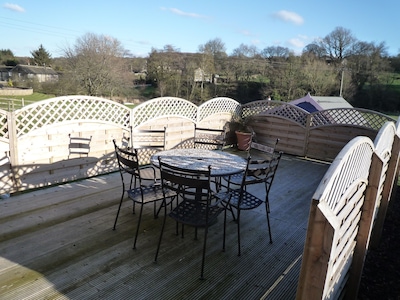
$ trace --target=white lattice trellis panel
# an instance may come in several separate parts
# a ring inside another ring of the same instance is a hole
[[[129,127],[129,108],[110,100],[96,97],[84,96],[69,96],[54,98],[29,105],[15,112],[17,137],[34,130],[48,125],[72,121],[84,121],[93,120],[117,124],[122,127]]]
[[[294,105],[289,104],[285,103],[282,104],[266,111],[261,114],[278,116],[291,120],[305,127],[307,122],[307,117],[309,114],[308,112]]]
[[[356,181],[363,181],[367,183],[372,154],[374,150],[374,147],[371,140],[365,137],[356,137],[344,147],[332,164],[323,179],[321,184],[317,189],[314,195],[313,199],[326,202],[334,214],[338,213],[339,202],[340,202],[347,189],[354,185]]]
[[[140,105],[134,108],[131,113],[132,115],[132,127],[135,127],[152,119],[155,119],[160,117],[175,116],[179,116],[187,118],[195,122],[197,115],[197,106],[190,102],[184,99],[173,97],[160,97],[147,101]]]
[[[9,136],[8,121],[7,123],[8,116],[8,112],[4,110],[0,109],[0,139],[7,140],[8,140]]]
[[[232,113],[236,113],[240,112],[240,103],[232,99],[224,97],[219,97],[210,100],[206,102],[199,106],[198,110],[197,123],[199,123],[210,116],[217,114],[220,114],[228,112],[232,114]]]
[[[390,117],[376,112],[362,109],[346,108],[340,108],[338,109],[333,109],[316,112],[312,114],[312,121],[310,125],[313,127],[321,126],[330,124],[341,125],[345,125],[358,126],[368,128],[375,130],[379,130],[383,126],[385,122],[389,121],[393,121]]]
[[[285,104],[285,102],[268,100],[261,100],[257,101],[254,101],[244,104],[241,109],[242,109],[242,117],[245,118],[254,115],[262,113],[267,113],[272,110]]]

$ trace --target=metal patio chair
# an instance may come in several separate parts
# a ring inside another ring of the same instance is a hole
[[[224,148],[226,141],[225,142],[226,133],[224,129],[205,128],[199,127],[195,123],[194,134],[194,148],[197,148],[213,150],[221,150]]]
[[[166,140],[166,127],[160,129],[132,129],[131,134],[132,148],[137,150],[139,161],[140,166],[146,166],[151,164],[150,160],[152,155],[160,151],[165,150]],[[145,168],[147,169],[143,169],[142,178],[152,178],[153,175],[150,168]],[[155,169],[155,175],[158,180],[160,179],[159,169]]]
[[[216,197],[220,199],[226,205],[226,209],[231,211],[233,217],[237,224],[238,246],[238,255],[241,255],[240,219],[242,209],[243,210],[248,210],[255,209],[264,203],[265,207],[269,234],[270,243],[272,243],[272,237],[270,225],[270,220],[269,216],[270,212],[269,199],[269,194],[278,166],[283,152],[280,152],[271,159],[258,159],[252,160],[250,156],[248,158],[248,162],[240,186],[232,185],[228,186],[226,191],[220,192],[216,194]],[[265,191],[265,198],[263,199],[249,192],[246,187],[255,184],[260,184],[264,185]]]
[[[251,156],[254,151],[262,152],[262,159],[268,160],[272,160],[274,158],[280,153],[275,150],[279,141],[278,137],[273,144],[261,144],[256,142],[252,142],[249,150],[248,155]],[[242,181],[244,173],[240,173],[229,176],[225,176],[224,178],[228,185],[229,186],[232,184],[239,186],[242,184]],[[251,178],[247,178],[247,180],[251,180]]]
[[[145,204],[153,203],[154,207],[154,218],[157,217],[161,207],[161,205],[157,212],[157,202],[161,202],[164,204],[164,198],[168,198],[171,202],[175,194],[169,191],[168,193],[163,193],[160,181],[157,180],[155,174],[155,170],[151,165],[140,167],[137,149],[129,150],[122,149],[117,146],[115,140],[113,140],[122,183],[122,193],[113,228],[115,230],[125,193],[127,193],[129,199],[133,200],[133,213],[135,213],[135,204],[140,204],[140,210],[134,239],[133,248],[135,249],[143,212],[143,208]],[[142,174],[145,170],[150,172],[147,173],[153,174],[152,178],[143,178]]]
[[[211,168],[209,165],[208,170],[199,171],[189,170],[185,169],[165,163],[159,158],[162,185],[164,192],[171,191],[177,194],[180,202],[168,215],[170,217],[176,221],[176,234],[179,234],[178,229],[180,224],[182,225],[181,230],[182,238],[184,235],[184,225],[195,227],[195,239],[197,239],[197,232],[198,228],[204,228],[204,236],[202,256],[201,271],[200,278],[203,280],[206,251],[207,236],[209,227],[216,222],[219,215],[225,208],[214,198],[211,188]],[[165,226],[166,219],[167,215],[166,211],[166,200],[164,200],[164,219],[156,252],[155,261],[157,261],[159,251]],[[223,237],[225,241],[225,226],[226,222],[224,222]],[[167,199],[167,193],[164,198]]]

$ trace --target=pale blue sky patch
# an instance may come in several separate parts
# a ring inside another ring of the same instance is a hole
[[[398,38],[400,1],[394,0],[376,1],[365,3],[361,1],[335,0],[334,5],[326,6],[318,0],[299,1],[287,0],[274,1],[256,0],[226,3],[225,1],[205,0],[201,1],[165,0],[142,1],[122,0],[105,1],[91,0],[50,0],[44,1],[18,0],[14,3],[4,2],[0,11],[0,26],[2,34],[1,49],[9,49],[17,56],[31,56],[31,51],[37,50],[41,44],[54,57],[63,56],[63,44],[74,45],[77,39],[88,33],[110,36],[119,40],[124,48],[135,56],[146,56],[154,49],[163,49],[165,45],[171,45],[183,52],[197,53],[199,46],[218,38],[224,43],[228,56],[241,45],[254,46],[260,51],[268,47],[278,45],[286,47],[295,53],[301,53],[305,46],[328,35],[338,27],[348,29],[358,41],[378,43],[384,42],[390,55],[397,56],[400,52],[400,39]]]

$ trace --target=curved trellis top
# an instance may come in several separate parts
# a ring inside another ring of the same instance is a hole
[[[374,146],[370,138],[359,136],[350,141],[340,152],[329,168],[314,194],[313,199],[326,203],[334,214],[338,214],[337,208],[339,203],[347,193],[353,189],[351,188],[361,184],[365,186],[368,182],[368,178],[371,161],[374,150]]]
[[[185,117],[191,120],[196,121],[197,111],[197,106],[191,102],[187,100],[181,98],[173,97],[160,97],[145,102],[139,105],[132,110],[132,118],[131,123],[133,128],[151,119],[164,116],[180,116]]]
[[[274,108],[280,107],[285,104],[288,104],[286,103],[281,101],[269,100],[260,100],[256,101],[253,101],[242,105],[242,117],[245,118],[250,116],[253,115],[261,113],[270,114],[274,111],[276,112],[278,111]],[[282,111],[279,112],[282,113]]]
[[[337,109],[332,109],[320,111],[312,113],[312,121],[310,126],[314,127],[326,125],[336,124],[345,125],[356,126],[373,129],[374,130],[379,130],[383,125],[387,121],[394,121],[391,118],[383,114],[377,112],[364,109],[356,108],[358,109],[350,108],[335,108]]]
[[[18,136],[28,133],[28,132],[48,125],[72,121],[100,121],[116,124],[122,127],[127,127],[129,124],[129,108],[114,101],[102,98],[89,96],[63,96],[44,100],[24,107],[15,112],[16,131]]]
[[[382,161],[386,164],[390,158],[392,152],[392,148],[394,140],[394,137],[396,133],[396,129],[394,123],[389,121],[384,124],[384,125],[379,131],[374,141],[374,145],[376,150],[377,155],[381,158]]]
[[[307,117],[309,114],[307,111],[295,105],[288,103],[279,101],[267,100],[258,101],[253,104],[253,102],[250,103],[244,107],[243,106],[244,114],[247,116],[259,112],[263,115],[272,115],[282,117],[293,121],[299,124],[304,127],[306,126],[307,122]],[[255,107],[254,104],[258,104]]]
[[[199,122],[211,115],[218,113],[228,112],[235,113],[237,114],[240,110],[241,106],[239,102],[230,98],[224,97],[219,97],[209,100],[198,107],[198,113],[196,122]]]

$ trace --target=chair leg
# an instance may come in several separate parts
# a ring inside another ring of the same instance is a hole
[[[225,208],[224,213],[224,221],[223,236],[223,244],[222,251],[225,252],[225,248],[226,236],[226,225],[227,213]]]
[[[269,215],[270,211],[269,207],[269,203],[268,201],[265,203],[266,207],[266,211],[267,221],[269,233],[270,242],[272,245],[272,236],[270,224],[270,220]]]
[[[158,209],[154,216],[154,218],[158,218],[158,216],[164,204],[163,202]],[[156,201],[155,204],[156,205]],[[165,205],[167,205],[166,203]],[[156,206],[155,207],[156,210]]]
[[[136,249],[136,245],[137,239],[139,233],[139,229],[141,222],[142,214],[144,205],[142,204],[141,203],[140,211],[139,215],[138,220],[136,231],[135,237],[134,240],[133,249]]]
[[[200,279],[203,280],[204,278],[204,268],[205,262],[206,246],[208,231],[208,225],[205,225],[207,226],[203,229],[205,230],[204,236],[203,249],[202,259],[201,272]],[[197,226],[196,229],[197,231]]]
[[[122,203],[124,196],[124,191],[123,191],[119,205],[117,212],[117,213],[114,224],[113,229],[114,231],[116,228],[116,226],[120,211]]]
[[[237,218],[234,213],[232,205],[231,207],[230,205],[229,209],[232,215],[233,219],[233,220],[237,222]]]
[[[164,230],[166,222],[167,212],[166,207],[166,203],[163,203],[164,209],[164,215],[161,231],[157,248],[155,256],[155,262],[157,262],[158,255],[161,243]]]
[[[241,246],[240,229],[240,209],[237,209],[237,227],[238,243],[238,256],[241,256]]]

